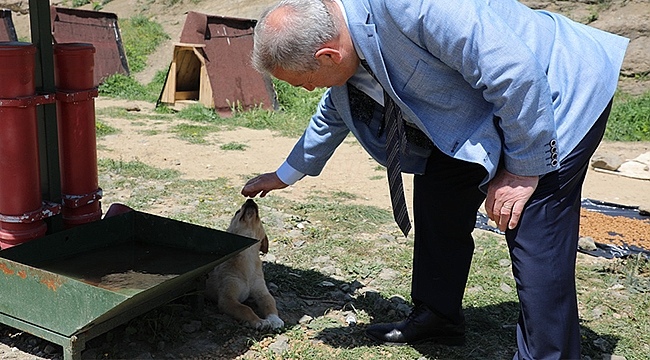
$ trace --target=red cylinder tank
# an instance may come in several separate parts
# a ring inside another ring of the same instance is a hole
[[[97,94],[97,89],[94,83],[94,57],[95,49],[92,44],[76,43],[54,44],[55,84],[56,88],[59,158],[63,204],[62,212],[64,225],[70,227],[98,220],[102,214],[100,201],[102,194],[98,184],[94,98]]]
[[[35,57],[36,49],[32,44],[16,42],[0,43],[0,111],[0,248],[4,249],[45,235],[47,227],[42,219],[48,216],[43,205],[40,184],[40,171],[36,104],[44,103],[35,93]],[[58,211],[50,208],[50,215]]]

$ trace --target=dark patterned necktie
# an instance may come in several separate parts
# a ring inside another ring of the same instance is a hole
[[[405,236],[410,232],[411,226],[405,199],[399,156],[401,149],[406,147],[407,142],[400,108],[394,102],[385,90],[384,93],[384,123],[386,134],[387,174],[394,218],[397,224]],[[364,59],[360,62],[368,72],[374,77],[375,76]]]
[[[387,173],[393,211],[395,220],[406,237],[411,228],[410,222],[405,199],[399,156],[402,147],[406,146],[406,138],[402,119],[401,110],[384,90],[384,118],[386,130]]]

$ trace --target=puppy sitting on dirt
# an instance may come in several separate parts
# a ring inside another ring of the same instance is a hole
[[[268,239],[259,216],[258,206],[252,199],[248,199],[235,214],[231,221],[228,232],[256,239],[260,241],[219,265],[210,273],[206,283],[206,296],[210,299],[218,302],[218,306],[221,311],[255,329],[277,329],[284,326],[284,322],[279,318],[275,300],[267,289],[262,268],[262,262],[259,255],[260,251],[264,253],[268,252]],[[259,317],[252,308],[242,303],[250,298],[254,302],[263,318]]]

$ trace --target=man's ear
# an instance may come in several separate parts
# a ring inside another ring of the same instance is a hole
[[[342,56],[339,50],[329,47],[325,47],[320,49],[315,53],[314,57],[319,61],[320,65],[324,65],[326,66],[334,64],[340,64],[342,60]]]

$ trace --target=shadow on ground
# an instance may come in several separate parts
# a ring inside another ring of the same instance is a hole
[[[232,359],[250,352],[254,344],[269,338],[271,343],[276,333],[258,331],[241,326],[227,316],[218,312],[215,304],[207,300],[200,311],[192,307],[191,296],[185,296],[151,311],[88,342],[87,348],[82,354],[82,359],[126,359],[177,358]],[[384,346],[369,340],[364,333],[367,324],[362,323],[343,325],[346,315],[365,312],[373,323],[399,321],[408,313],[409,305],[400,299],[388,299],[373,291],[359,291],[364,285],[358,282],[348,283],[335,279],[316,270],[297,269],[279,264],[265,263],[265,273],[270,289],[277,301],[280,314],[286,325],[282,332],[298,326],[310,331],[312,339],[334,348],[347,349],[358,347]],[[411,345],[423,356],[429,358],[462,359],[510,359],[515,352],[515,325],[518,315],[518,304],[513,301],[487,306],[466,308],[467,340],[464,346],[451,347],[428,344]],[[28,355],[24,358],[62,359],[61,347],[5,326],[0,326],[0,342]],[[599,334],[584,326],[582,326],[583,355],[598,359],[605,353],[611,353],[619,339],[612,334]],[[324,317],[330,317],[333,321],[318,321]],[[49,344],[49,354],[44,351]]]

